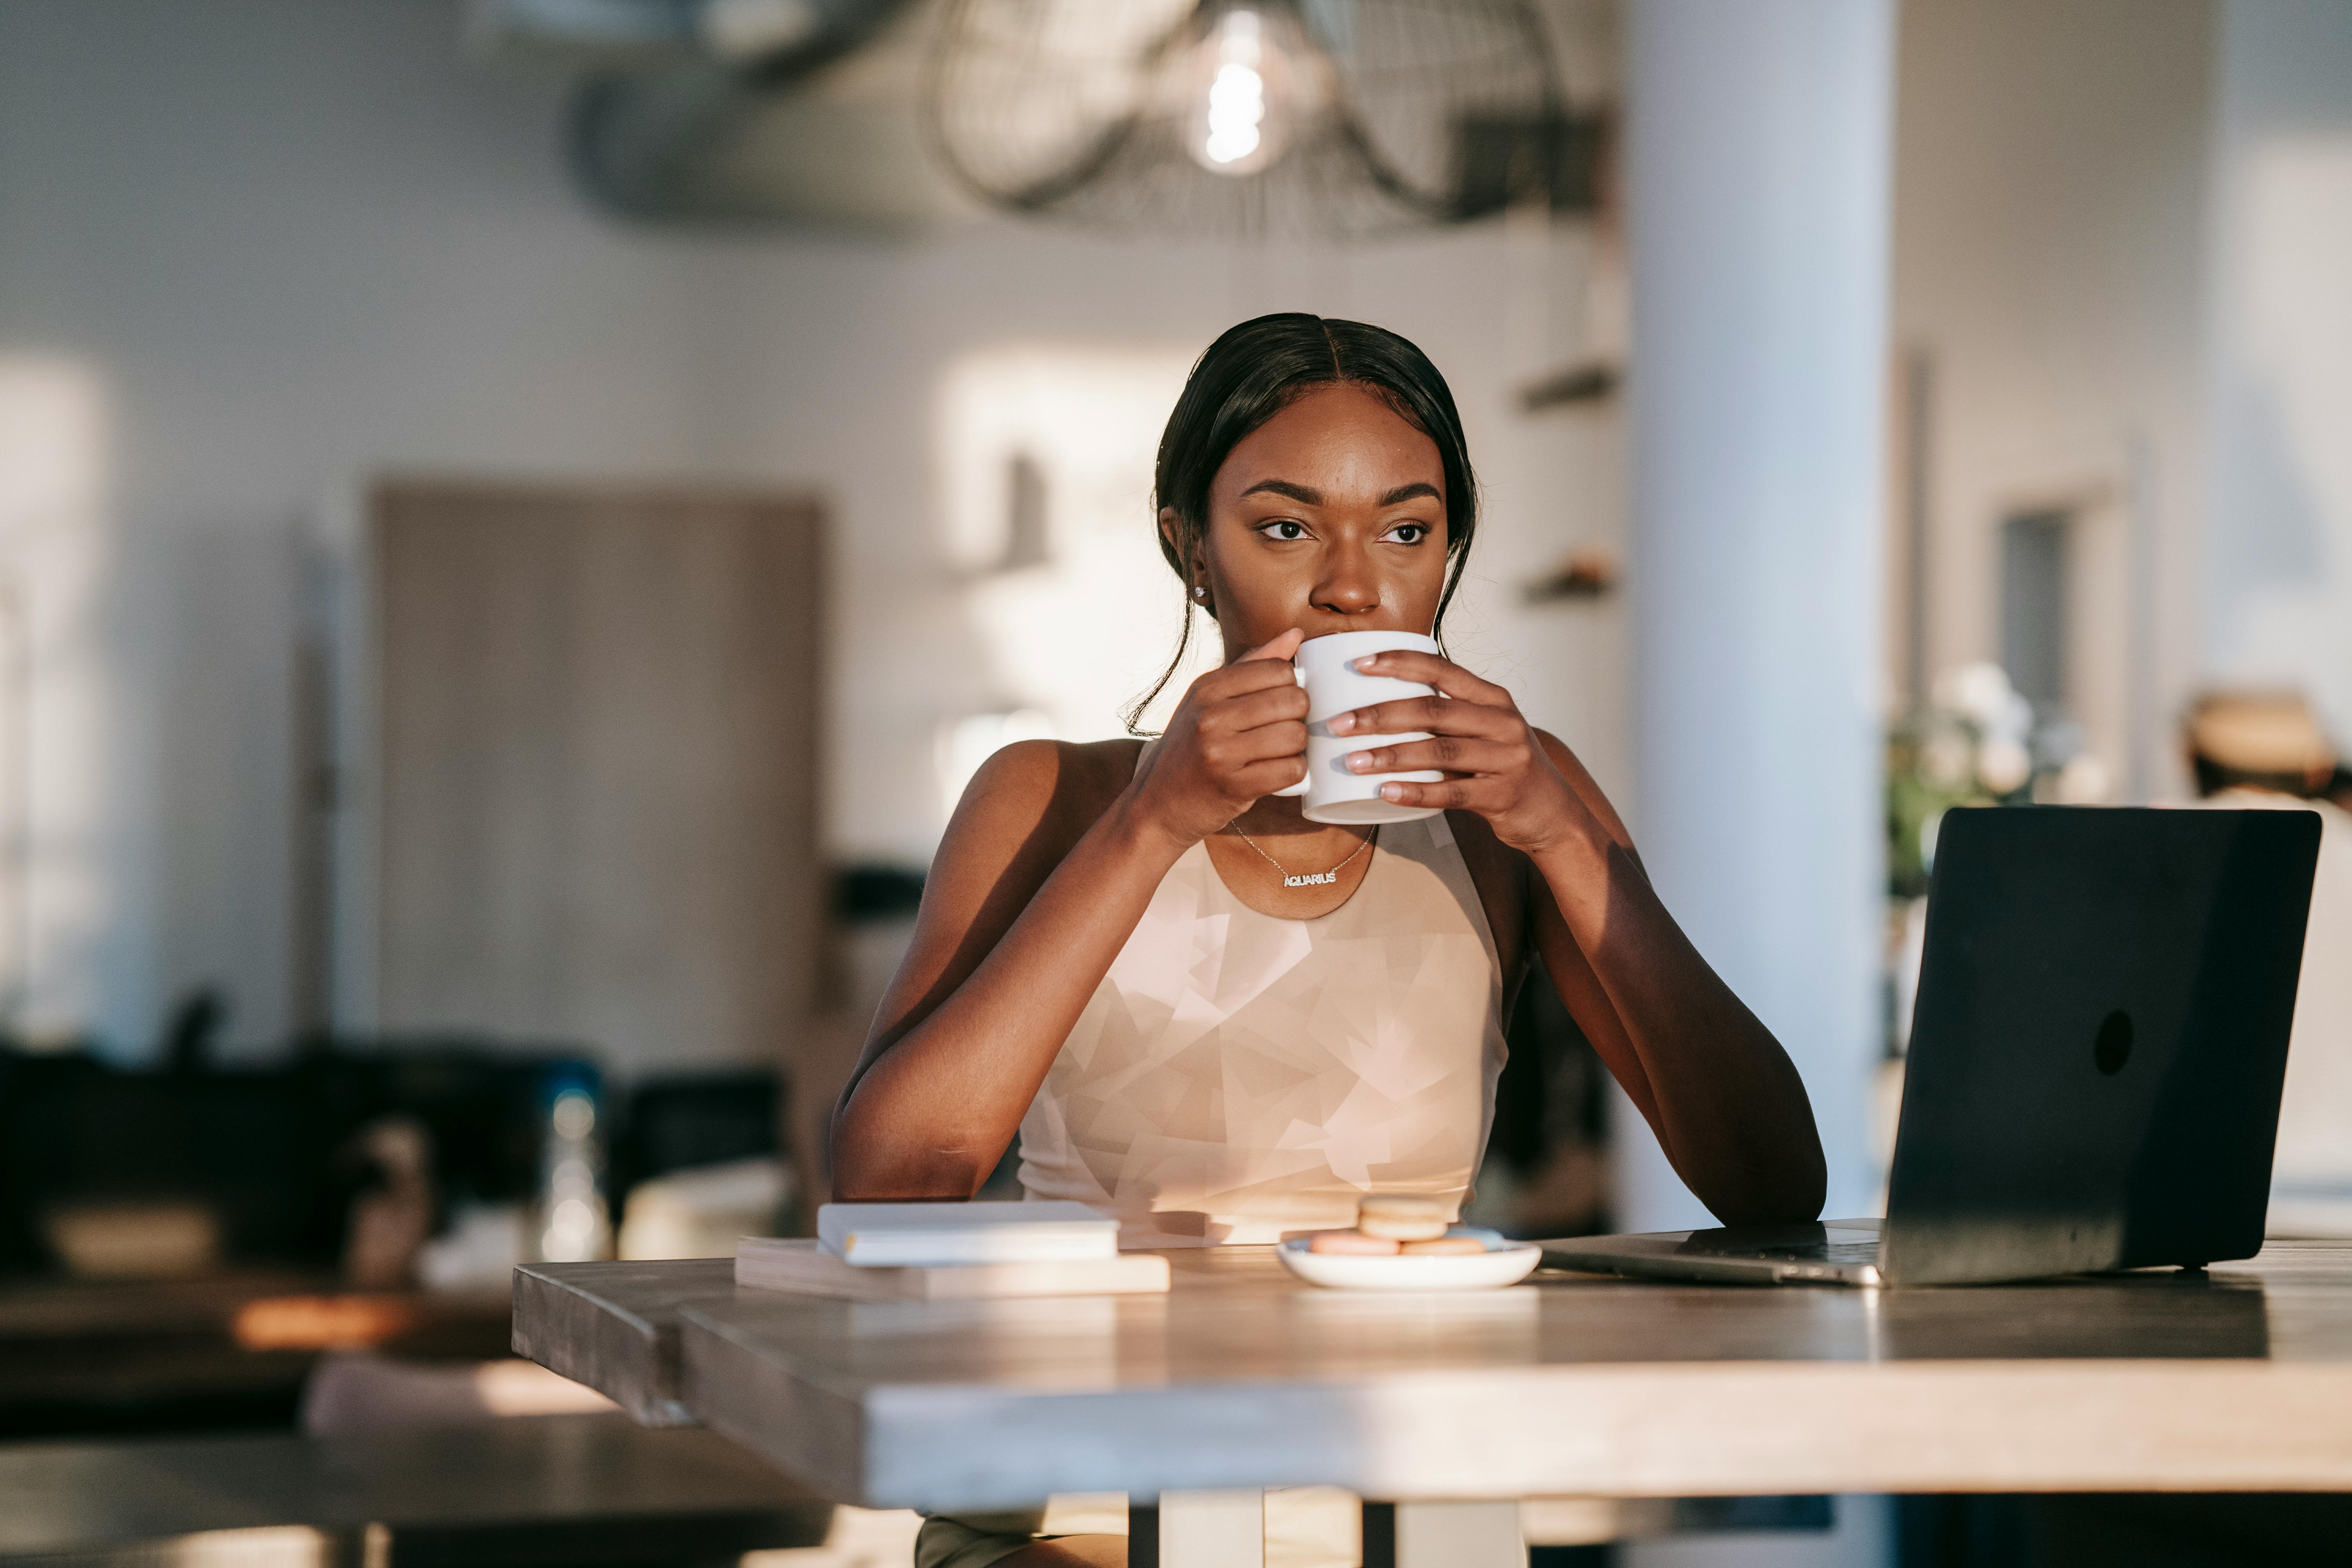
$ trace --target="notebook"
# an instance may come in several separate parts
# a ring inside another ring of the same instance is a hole
[[[1097,1210],[1076,1202],[1008,1202],[832,1204],[820,1207],[817,1237],[826,1251],[858,1267],[923,1267],[1088,1260],[1117,1256],[1118,1222]]]
[[[1167,1292],[1171,1270],[1166,1255],[1156,1253],[1117,1253],[1093,1258],[928,1267],[853,1267],[814,1240],[743,1237],[739,1241],[734,1278],[739,1286],[804,1295],[871,1301],[929,1301],[1023,1297],[1116,1295]]]

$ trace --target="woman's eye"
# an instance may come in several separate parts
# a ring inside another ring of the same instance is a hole
[[[1269,538],[1286,541],[1299,540],[1307,536],[1304,525],[1294,520],[1276,520],[1260,526],[1259,532]]]
[[[1397,524],[1390,530],[1386,537],[1393,542],[1405,544],[1418,544],[1431,533],[1431,526],[1423,522],[1412,521]]]

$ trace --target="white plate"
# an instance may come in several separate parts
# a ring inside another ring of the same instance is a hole
[[[1313,1253],[1307,1237],[1297,1237],[1278,1245],[1276,1255],[1291,1272],[1312,1284],[1328,1289],[1378,1291],[1454,1291],[1497,1289],[1518,1282],[1537,1267],[1542,1256],[1540,1247],[1486,1238],[1488,1250],[1482,1254],[1375,1256]]]

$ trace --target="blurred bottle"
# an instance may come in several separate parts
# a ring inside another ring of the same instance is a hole
[[[585,1261],[611,1256],[612,1228],[606,1198],[599,1078],[593,1067],[573,1062],[549,1070],[542,1100],[545,1110],[536,1230],[538,1259],[551,1262]]]

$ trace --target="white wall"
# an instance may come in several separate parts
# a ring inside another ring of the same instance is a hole
[[[2084,527],[2073,659],[2091,744],[2126,793],[2178,790],[2169,724],[2198,678],[2203,447],[2205,165],[2212,19],[2207,0],[1910,0],[1902,7],[1896,119],[1893,339],[1897,354],[1925,349],[1932,364],[1927,673],[2000,655],[1999,524],[2011,510],[2047,500],[2078,506]],[[1890,631],[1890,690],[1900,691],[1903,596]]]
[[[1928,638],[1931,670],[1999,654],[1998,521],[2021,502],[2082,500],[2090,528],[2082,658],[2092,739],[2118,779],[2160,797],[2186,791],[2173,726],[2187,699],[2207,683],[2280,683],[2309,692],[2342,744],[2352,744],[2352,8],[2334,0],[1996,0],[1961,5],[1915,0],[1904,6],[1897,126],[1895,342],[1929,350],[1935,366]],[[2133,615],[2145,615],[2143,690],[2133,693]],[[1901,626],[1891,627],[1890,666],[1899,663]]]
[[[328,498],[380,468],[691,469],[709,459],[709,390],[697,372],[712,328],[698,283],[715,258],[703,250],[606,229],[576,209],[554,167],[555,94],[544,84],[476,79],[457,68],[451,7],[390,4],[66,4],[0,7],[0,353],[53,355],[96,378],[108,418],[99,535],[107,560],[92,595],[87,736],[37,735],[37,766],[71,762],[88,776],[82,799],[35,804],[86,811],[87,909],[36,910],[37,1022],[89,1027],[120,1046],[145,1040],[168,997],[201,980],[224,982],[237,1005],[236,1033],[267,1039],[282,1029],[288,984],[290,773],[288,696],[297,532]]]
[[[1523,421],[1509,398],[1517,381],[1579,350],[1581,240],[1484,227],[1351,252],[1256,252],[1086,237],[989,224],[918,242],[641,232],[584,211],[560,168],[562,83],[467,65],[455,0],[0,0],[0,373],[33,355],[95,386],[108,441],[89,501],[68,523],[88,605],[44,675],[65,705],[39,753],[58,776],[37,806],[37,851],[62,868],[36,919],[40,1020],[139,1048],[171,995],[204,980],[227,986],[239,1039],[269,1042],[285,1028],[290,929],[289,656],[299,604],[297,542],[347,513],[367,476],[391,471],[688,477],[819,486],[838,508],[831,836],[842,854],[922,856],[940,826],[931,751],[934,725],[990,694],[939,527],[934,402],[944,368],[971,350],[1007,342],[1201,344],[1232,321],[1269,309],[1305,308],[1380,321],[1418,339],[1453,379],[1487,486],[1489,513],[1455,640],[1622,785],[1617,611],[1517,605],[1516,583],[1582,538],[1613,536],[1615,438],[1608,421]]]
[[[2206,559],[2206,657],[2216,678],[2300,685],[2321,707],[2339,746],[2352,745],[2352,8],[2336,0],[2221,0],[2215,123],[2211,405],[2213,456]]]

